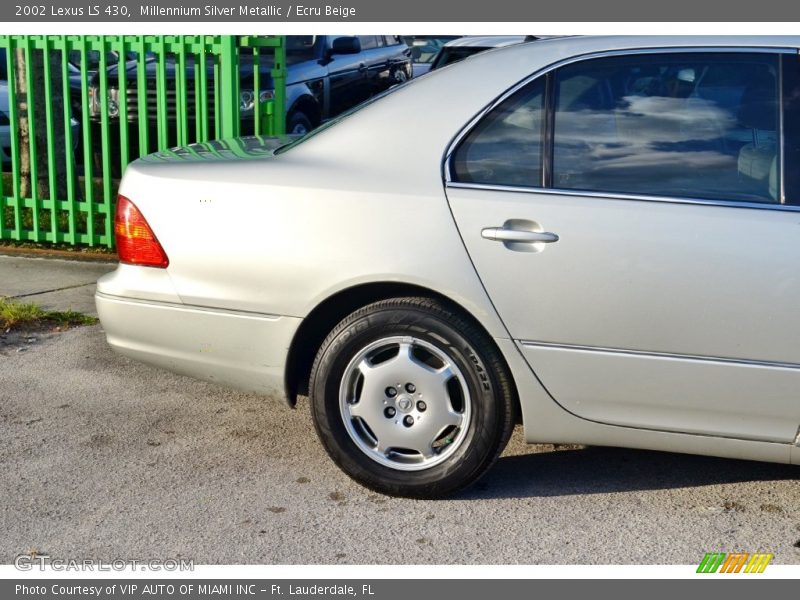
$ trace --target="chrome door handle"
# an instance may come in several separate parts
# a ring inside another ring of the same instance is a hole
[[[495,241],[523,243],[553,243],[559,241],[559,236],[551,232],[542,232],[526,230],[514,229],[503,227],[490,227],[482,229],[481,234],[484,239]]]

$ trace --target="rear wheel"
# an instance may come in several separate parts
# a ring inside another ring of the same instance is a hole
[[[426,298],[399,298],[370,304],[345,318],[324,341],[313,365],[310,384],[312,410],[317,433],[330,456],[353,479],[377,491],[402,496],[429,498],[448,495],[475,481],[490,467],[508,441],[514,423],[514,397],[507,369],[487,335],[441,302]]]
[[[309,117],[301,111],[294,111],[287,117],[286,133],[292,135],[304,135],[313,129],[312,123]]]

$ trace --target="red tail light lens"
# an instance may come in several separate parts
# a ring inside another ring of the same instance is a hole
[[[166,268],[169,264],[169,259],[149,225],[137,207],[127,198],[120,195],[117,200],[114,231],[119,259],[123,263],[161,268]]]

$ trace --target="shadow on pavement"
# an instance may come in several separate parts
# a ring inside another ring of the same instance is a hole
[[[736,482],[789,480],[798,478],[797,466],[650,451],[597,447],[502,457],[482,480],[458,495],[459,499],[515,498],[578,495],[694,487]]]

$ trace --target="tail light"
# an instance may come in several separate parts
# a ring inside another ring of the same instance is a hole
[[[114,229],[117,248],[120,262],[135,265],[165,268],[169,265],[169,260],[158,240],[144,217],[136,206],[127,198],[120,195],[117,200]]]

